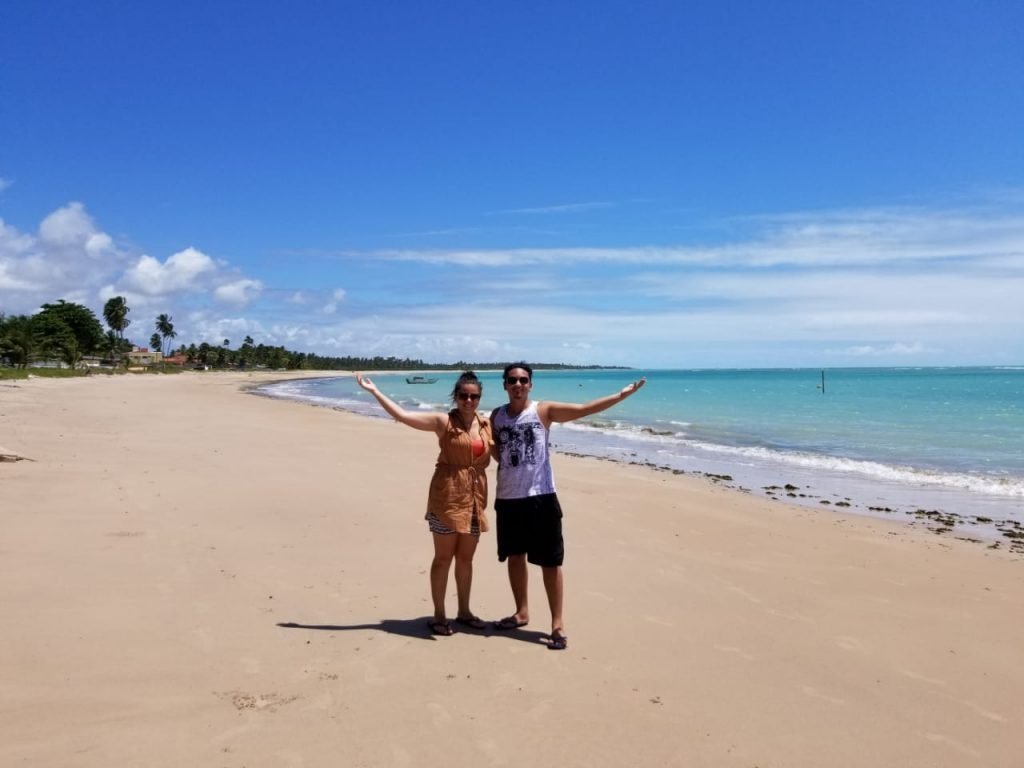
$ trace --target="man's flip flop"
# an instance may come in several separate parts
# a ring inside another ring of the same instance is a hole
[[[567,636],[558,630],[551,635],[548,645],[548,650],[563,650],[567,649]]]
[[[459,624],[475,630],[483,630],[487,628],[487,623],[475,615],[470,615],[463,617],[456,617],[455,621]]]
[[[434,635],[449,636],[453,634],[452,627],[448,621],[434,620],[432,619],[427,622],[427,626]]]
[[[500,630],[510,630],[519,628],[527,625],[529,621],[521,621],[516,618],[515,615],[511,615],[493,623],[494,628]]]

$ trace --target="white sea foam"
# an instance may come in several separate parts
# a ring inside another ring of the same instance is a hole
[[[735,447],[692,441],[692,447],[711,453],[732,455],[754,460],[798,467],[811,470],[823,470],[836,473],[857,474],[887,481],[912,485],[932,485],[1012,498],[1024,498],[1024,479],[1004,477],[945,472],[860,460],[799,452],[790,452],[758,447]]]
[[[693,439],[683,432],[662,433],[649,428],[621,422],[595,424],[591,423],[571,422],[559,426],[570,431],[589,433],[593,436],[601,434],[634,443],[646,444],[663,459],[673,456],[693,458],[694,452],[742,462],[821,471],[843,475],[855,475],[911,486],[930,485],[1016,499],[1024,497],[1024,478],[984,474],[948,472],[798,451],[789,451],[757,446],[735,446]]]

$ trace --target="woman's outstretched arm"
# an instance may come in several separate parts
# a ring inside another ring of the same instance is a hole
[[[356,378],[358,384],[373,395],[387,413],[397,421],[418,430],[431,431],[441,435],[446,427],[448,416],[445,414],[407,411],[383,394],[369,378],[357,373]]]

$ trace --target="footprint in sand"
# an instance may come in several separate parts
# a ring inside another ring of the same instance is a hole
[[[281,706],[288,704],[298,699],[298,695],[286,697],[276,693],[252,694],[236,690],[217,694],[220,698],[229,700],[236,709],[240,711],[246,710],[267,711],[274,712]]]

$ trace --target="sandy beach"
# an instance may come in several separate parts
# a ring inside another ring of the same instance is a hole
[[[0,452],[28,459],[0,462],[0,600],[6,622],[0,638],[0,764],[7,766],[346,766],[493,765],[778,767],[1020,768],[1024,704],[1024,557],[890,522],[801,508],[716,486],[705,479],[565,455],[554,456],[555,473],[565,513],[567,652],[546,650],[547,611],[538,571],[531,572],[531,624],[511,633],[462,631],[447,639],[430,636],[427,573],[431,551],[423,510],[437,444],[432,436],[382,420],[244,394],[243,388],[283,374],[187,373],[171,376],[128,376],[0,382]],[[473,608],[487,620],[510,614],[513,605],[491,534],[484,534],[476,559]]]

